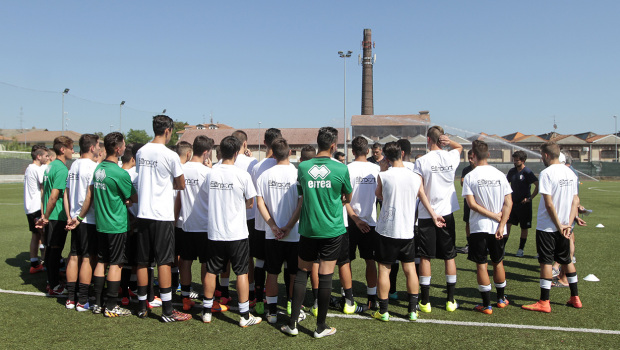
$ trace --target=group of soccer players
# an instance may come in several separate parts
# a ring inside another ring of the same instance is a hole
[[[316,318],[316,339],[334,334],[336,329],[325,324],[329,305],[337,305],[348,314],[372,309],[373,318],[389,321],[388,300],[395,292],[395,272],[400,261],[406,279],[409,320],[415,321],[421,312],[430,313],[431,259],[444,260],[447,292],[446,310],[452,312],[459,307],[454,295],[457,281],[454,214],[459,208],[454,179],[463,146],[449,139],[441,127],[430,127],[427,137],[429,153],[410,162],[411,145],[406,139],[373,148],[373,158],[366,138],[357,137],[351,141],[354,160],[346,166],[333,156],[337,149],[338,130],[327,126],[318,130],[316,154],[312,146],[304,147],[298,168],[288,162],[292,151],[278,128],[265,131],[266,158],[258,162],[247,149],[247,135],[239,129],[219,142],[217,164],[210,163],[214,140],[199,135],[192,144],[180,143],[174,151],[167,147],[174,126],[170,117],[159,114],[153,118],[154,140],[144,145],[126,146],[122,133],[112,132],[104,137],[102,151],[98,136],[84,133],[79,140],[80,156],[67,170],[66,161],[73,156],[73,141],[64,135],[53,141],[56,159],[43,170],[41,164],[47,162],[47,151],[42,147],[32,147],[33,164],[26,170],[24,194],[26,212],[33,236],[31,243],[31,274],[43,270],[36,253],[44,229],[45,257],[49,295],[68,294],[66,308],[114,317],[133,314],[117,303],[121,291],[123,307],[129,304],[130,294],[138,298],[137,317],[145,318],[152,307],[162,306],[162,322],[186,321],[192,315],[173,309],[172,296],[179,282],[184,311],[190,311],[199,295],[191,290],[193,260],[201,262],[202,322],[211,324],[214,312],[227,311],[231,299],[228,290],[230,268],[235,273],[241,328],[259,324],[263,319],[250,313],[265,314],[269,324],[278,322],[278,276],[284,266],[288,322],[280,328],[285,334],[298,335],[298,323],[307,317],[302,308],[309,276],[315,301],[310,310]],[[468,259],[477,264],[477,281],[483,302],[474,309],[486,314],[492,314],[487,259],[490,255],[497,294],[497,306],[503,308],[510,304],[504,293],[506,280],[503,264],[506,230],[513,207],[512,189],[505,175],[487,163],[489,152],[485,141],[473,141],[470,162],[476,167],[463,177],[463,196],[468,208]],[[541,269],[541,300],[523,309],[548,312],[553,262],[561,263],[572,293],[568,305],[580,308],[576,271],[570,257],[569,240],[579,204],[576,176],[559,162],[560,147],[550,141],[541,146],[542,159],[547,167],[540,175],[538,221],[536,241]],[[366,263],[367,304],[359,305],[354,301],[350,263],[357,250]],[[71,248],[66,267],[66,283],[60,283],[61,255],[68,231],[71,231]],[[338,265],[343,297],[340,302],[332,300],[332,276]],[[156,264],[158,270],[159,298],[153,295],[153,268]]]

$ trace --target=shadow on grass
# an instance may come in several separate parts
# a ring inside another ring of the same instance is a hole
[[[12,258],[7,258],[5,261],[7,265],[14,267],[19,268],[19,275],[22,280],[22,285],[32,285],[41,292],[45,292],[46,286],[46,275],[45,270],[35,274],[30,274],[30,266],[29,259],[30,261],[30,256],[29,252],[22,252]]]

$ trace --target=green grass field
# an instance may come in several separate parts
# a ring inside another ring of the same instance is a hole
[[[239,349],[260,348],[279,349],[292,346],[302,348],[355,348],[398,349],[419,347],[446,348],[619,348],[620,335],[529,329],[525,326],[546,326],[620,331],[618,276],[620,265],[618,258],[620,219],[618,215],[620,182],[583,182],[580,191],[582,204],[595,212],[585,218],[589,226],[576,229],[576,252],[579,290],[585,308],[579,310],[564,306],[570,295],[568,288],[553,288],[551,292],[552,314],[527,312],[519,307],[537,300],[539,296],[538,271],[535,248],[534,230],[530,230],[524,258],[514,258],[518,245],[518,232],[508,241],[505,262],[508,283],[505,291],[512,304],[505,309],[495,308],[493,315],[484,315],[471,310],[479,301],[474,264],[461,255],[457,256],[458,279],[456,297],[462,308],[453,313],[445,312],[445,281],[442,261],[434,261],[431,294],[432,314],[421,314],[419,322],[396,322],[406,314],[404,276],[401,271],[398,283],[401,300],[390,304],[391,322],[379,322],[366,315],[362,318],[344,318],[339,310],[330,310],[329,325],[338,328],[337,335],[323,339],[313,339],[311,333],[315,327],[315,319],[311,316],[300,324],[300,336],[290,338],[279,332],[279,326],[289,318],[282,314],[276,327],[266,322],[243,330],[237,324],[239,315],[233,311],[217,315],[213,323],[206,325],[199,321],[200,308],[193,308],[194,320],[175,324],[162,324],[156,316],[162,312],[156,308],[151,319],[142,320],[134,316],[120,319],[107,319],[102,316],[65,310],[64,300],[39,296],[0,293],[0,310],[3,320],[0,324],[0,344],[5,349],[64,348],[195,348],[208,346],[218,349],[235,348]],[[2,184],[0,188],[0,221],[2,225],[2,243],[0,247],[0,289],[5,291],[42,292],[45,287],[45,273],[30,275],[28,248],[30,238],[23,209],[21,184]],[[366,302],[363,261],[353,261],[354,292],[359,302]],[[466,245],[461,210],[454,214],[457,221],[457,246]],[[601,282],[582,281],[587,274],[595,274]],[[517,327],[491,327],[480,323],[517,325]],[[446,321],[472,322],[466,325],[446,324]],[[340,291],[340,286],[336,276],[333,291]],[[194,266],[194,276],[198,276],[198,267]],[[594,228],[600,222],[606,228]],[[539,196],[533,206],[537,208]],[[493,287],[492,300],[496,297]]]

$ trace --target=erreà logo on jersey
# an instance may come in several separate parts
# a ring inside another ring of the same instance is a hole
[[[330,170],[324,165],[319,166],[315,165],[309,169],[308,173],[313,179],[317,180],[318,178],[323,179],[327,178],[326,177],[330,172]]]
[[[102,168],[101,168],[94,173],[96,181],[101,182],[106,178],[106,174],[104,169]]]

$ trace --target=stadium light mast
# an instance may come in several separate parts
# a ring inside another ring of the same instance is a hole
[[[347,128],[346,105],[346,58],[347,58],[351,57],[352,51],[347,51],[347,54],[342,51],[338,51],[339,57],[343,58],[344,66],[344,117],[343,115],[344,123],[344,147],[345,159],[345,163],[348,163],[348,157],[347,136]]]
[[[61,135],[64,135],[65,125],[65,120],[64,103],[64,98],[67,93],[71,90],[67,88],[62,92],[62,124]]]
[[[120,104],[119,119],[119,132],[123,133],[122,132],[122,108],[125,103],[124,99]]]

